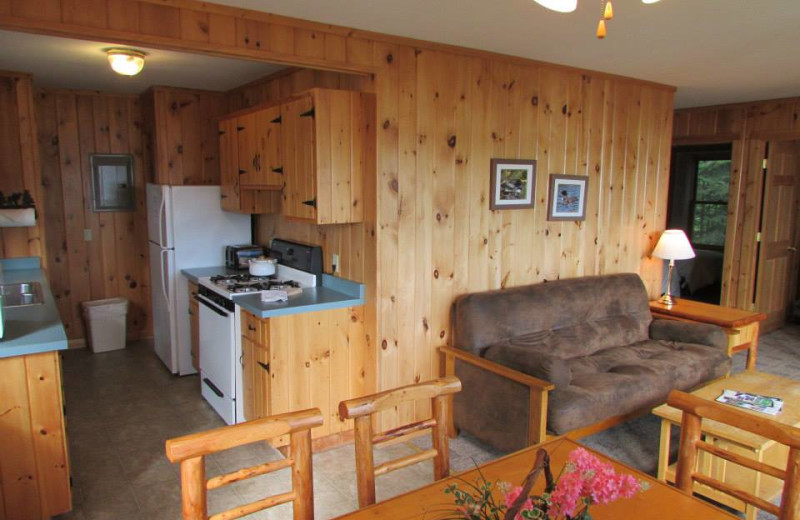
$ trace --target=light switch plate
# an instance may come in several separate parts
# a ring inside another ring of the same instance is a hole
[[[92,230],[87,228],[86,227],[83,231],[83,237],[86,242],[92,241],[93,237],[92,236]]]

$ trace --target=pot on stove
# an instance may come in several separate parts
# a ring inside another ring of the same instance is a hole
[[[263,256],[256,259],[249,259],[249,273],[254,276],[270,276],[275,274],[277,261],[275,258],[268,258]]]

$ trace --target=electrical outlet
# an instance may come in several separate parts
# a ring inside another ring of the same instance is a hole
[[[83,233],[84,241],[88,242],[92,241],[93,237],[92,236],[92,230],[87,228],[86,227],[83,231]]]
[[[339,269],[339,263],[340,259],[338,254],[334,253],[332,256],[332,271],[334,274],[338,273]]]

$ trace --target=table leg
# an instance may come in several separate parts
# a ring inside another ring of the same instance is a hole
[[[671,422],[665,419],[661,419],[661,424],[658,465],[656,477],[662,481],[666,481],[666,472],[669,465],[669,455],[671,431]]]
[[[758,345],[759,323],[760,322],[756,322],[751,325],[753,329],[752,334],[753,334],[747,354],[746,370],[755,370],[756,368],[757,355]]]

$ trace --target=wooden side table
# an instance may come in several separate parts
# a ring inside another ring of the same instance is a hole
[[[800,425],[800,382],[786,378],[749,369],[724,379],[719,379],[693,392],[691,394],[712,401],[726,389],[754,393],[784,399],[784,409],[776,416],[747,411],[758,417],[796,427]],[[747,458],[782,468],[787,465],[788,447],[765,438],[712,420],[702,420],[702,431],[705,441],[736,453]],[[730,485],[746,490],[769,502],[781,495],[784,481],[724,460],[703,451],[698,458],[698,471]],[[661,481],[674,482],[675,474],[675,464],[669,464],[669,458],[672,427],[680,427],[682,412],[665,404],[654,409],[652,413],[661,419],[660,444],[657,477]],[[745,513],[746,520],[756,520],[759,510],[737,498],[696,482],[694,486],[694,492]]]
[[[757,358],[759,323],[766,318],[766,314],[682,299],[677,299],[674,305],[668,306],[657,301],[650,301],[650,310],[654,317],[666,319],[713,324],[722,327],[728,335],[728,344],[727,351],[730,358],[735,353],[747,349],[747,359],[746,368],[750,370],[755,369]]]

